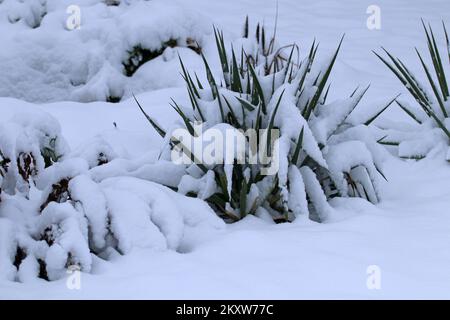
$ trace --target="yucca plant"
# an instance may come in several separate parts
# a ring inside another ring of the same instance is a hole
[[[444,65],[447,58],[442,58],[434,33],[430,25],[426,26],[422,19],[422,23],[426,38],[429,55],[432,67],[427,62],[417,48],[415,49],[419,60],[432,91],[430,94],[426,88],[399,58],[397,58],[387,50],[383,48],[382,49],[388,57],[384,57],[379,54],[374,52],[377,57],[392,71],[405,87],[411,95],[417,101],[419,108],[415,108],[404,101],[397,100],[396,102],[401,109],[412,119],[416,126],[413,130],[395,129],[387,130],[387,133],[379,142],[383,144],[399,146],[399,156],[406,158],[421,159],[425,157],[430,150],[441,142],[448,145],[450,141],[450,102],[449,85],[447,79]],[[442,24],[446,45],[445,55],[447,55],[450,64],[450,44],[448,34],[444,22]],[[450,153],[447,153],[447,160],[450,160]]]
[[[375,203],[379,201],[378,193],[380,170],[380,162],[371,155],[378,151],[376,143],[368,145],[358,140],[369,124],[375,120],[379,114],[367,118],[357,127],[345,120],[359,103],[367,90],[358,88],[346,99],[328,104],[327,98],[330,87],[329,78],[342,44],[342,38],[332,57],[324,69],[317,72],[312,71],[319,45],[314,40],[306,58],[300,61],[297,45],[278,47],[274,36],[268,42],[265,27],[258,25],[253,39],[249,36],[248,19],[245,24],[243,42],[247,41],[253,43],[254,52],[246,52],[242,47],[237,51],[232,47],[227,50],[222,32],[214,29],[215,38],[223,75],[219,78],[214,76],[206,58],[202,54],[207,80],[206,85],[189,73],[181,59],[180,64],[192,108],[190,113],[174,101],[170,104],[180,116],[184,128],[194,137],[199,137],[210,129],[226,128],[242,133],[249,129],[256,131],[265,130],[266,134],[257,138],[256,150],[265,149],[271,155],[278,157],[279,169],[276,174],[266,175],[262,172],[266,167],[264,163],[252,164],[248,160],[254,156],[255,148],[246,148],[245,161],[235,156],[233,164],[216,163],[207,165],[198,160],[197,153],[176,138],[147,115],[137,101],[140,108],[150,123],[161,136],[166,138],[172,149],[180,148],[195,163],[188,167],[178,186],[179,192],[205,199],[225,221],[236,221],[249,214],[270,217],[277,222],[291,221],[297,217],[307,217],[319,221],[325,220],[331,209],[326,199],[338,196],[359,196]],[[279,130],[279,138],[270,135],[273,129]],[[203,124],[200,132],[195,128],[197,120]]]

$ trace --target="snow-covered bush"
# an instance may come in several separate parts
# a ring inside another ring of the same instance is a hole
[[[401,158],[422,159],[434,149],[444,147],[448,149],[446,159],[450,162],[450,150],[449,146],[450,140],[450,101],[449,84],[447,80],[443,61],[447,60],[446,56],[442,58],[431,26],[426,27],[425,23],[422,21],[427,41],[432,67],[425,61],[420,52],[416,49],[419,60],[432,90],[432,94],[427,89],[407,67],[402,61],[383,48],[388,58],[375,53],[381,60],[397,77],[417,102],[419,107],[414,106],[405,101],[397,100],[398,106],[413,120],[413,124],[400,124],[386,130],[385,134],[379,142],[388,145],[398,146],[398,153]],[[447,47],[444,54],[448,57],[450,63],[450,42],[444,23],[443,28]]]
[[[330,103],[326,102],[329,88],[328,80],[340,48],[341,42],[325,68],[317,69],[314,63],[318,45],[313,43],[306,58],[301,62],[296,59],[298,47],[294,45],[279,47],[273,37],[268,40],[265,28],[258,25],[255,36],[249,36],[247,21],[243,38],[236,41],[231,49],[226,49],[222,32],[215,30],[216,42],[223,73],[220,79],[214,76],[205,57],[203,57],[208,82],[206,86],[188,72],[180,58],[183,77],[186,82],[193,111],[181,108],[174,100],[172,106],[181,117],[180,125],[189,132],[193,140],[202,138],[208,130],[231,130],[238,136],[248,129],[267,130],[267,135],[259,137],[256,148],[245,148],[244,162],[234,153],[231,165],[224,157],[212,164],[201,163],[201,155],[192,146],[172,134],[177,127],[166,130],[147,115],[137,101],[138,105],[151,124],[167,142],[164,156],[168,157],[173,150],[185,153],[195,163],[187,167],[185,175],[179,178],[178,192],[205,199],[225,221],[236,221],[251,213],[278,221],[291,221],[296,218],[309,218],[323,222],[332,209],[326,200],[335,196],[359,196],[375,203],[379,201],[379,194],[383,149],[371,138],[368,126],[378,115],[354,118],[351,123],[347,120],[362,98],[367,89],[356,89],[348,98]],[[277,174],[263,174],[267,167],[264,163],[253,164],[250,160],[257,151],[265,148],[278,159],[279,167]],[[270,129],[279,129],[280,137],[276,140],[270,133]],[[201,128],[197,129],[196,121],[201,121]],[[203,140],[201,154],[206,147]],[[245,143],[250,144],[247,136]]]
[[[203,225],[217,227],[221,225],[201,202],[184,199],[169,189],[155,183],[132,177],[118,177],[106,179],[99,183],[92,180],[89,174],[87,164],[79,159],[73,159],[69,162],[61,163],[50,176],[52,181],[58,181],[50,185],[42,193],[41,213],[37,220],[34,238],[45,242],[48,246],[44,259],[46,275],[50,280],[60,278],[68,266],[78,266],[80,270],[89,272],[92,264],[91,253],[105,258],[112,249],[124,255],[131,252],[133,248],[151,248],[155,250],[179,249],[187,228]],[[193,217],[189,216],[193,211],[198,211]]]
[[[31,184],[38,175],[43,172],[44,168],[50,166],[64,156],[68,150],[67,143],[61,135],[61,129],[57,121],[46,113],[36,112],[31,113],[18,113],[7,123],[0,123],[0,193],[3,191],[11,195],[13,195],[19,192],[27,196]]]
[[[112,254],[127,254],[135,248],[149,248],[155,250],[183,250],[183,239],[191,230],[208,229],[220,229],[224,224],[203,201],[185,197],[159,184],[145,180],[147,171],[156,175],[162,171],[156,167],[149,167],[138,161],[128,161],[128,167],[124,163],[124,152],[101,136],[97,136],[71,153],[62,135],[58,121],[46,113],[31,109],[28,113],[17,113],[7,122],[0,122],[0,278],[25,282],[38,278],[50,280],[59,279],[66,275],[67,268],[75,268],[87,273],[93,268],[94,255],[107,260]]]
[[[2,39],[2,50],[0,54],[0,96],[8,96],[34,102],[64,101],[69,100],[85,102],[96,101],[105,101],[116,102],[135,93],[182,84],[178,76],[178,61],[172,52],[174,47],[187,59],[201,63],[198,53],[209,30],[209,24],[191,9],[183,5],[162,0],[133,0],[121,1],[87,0],[2,0],[0,4],[0,34],[11,35]],[[79,13],[80,28],[69,26]]]

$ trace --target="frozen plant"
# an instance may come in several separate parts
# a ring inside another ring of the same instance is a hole
[[[141,176],[147,171],[156,175],[162,172],[156,167],[151,168],[141,167],[137,162],[136,177],[124,167],[123,151],[110,144],[102,136],[97,136],[71,153],[61,134],[61,129],[57,121],[47,113],[33,110],[26,113],[18,113],[8,122],[0,123],[0,278],[24,282],[38,278],[54,280],[67,276],[67,268],[75,268],[83,272],[90,272],[95,256],[105,259],[118,254],[127,254],[137,247],[158,250],[178,250],[182,248],[184,235],[197,228],[220,229],[224,224],[203,201],[185,197],[157,183],[143,180]],[[102,167],[106,168],[102,176]]]
[[[189,56],[200,62],[200,57],[197,53],[203,44],[203,38],[209,33],[209,23],[186,4],[161,0],[125,0],[121,1],[89,0],[3,0],[0,4],[0,34],[14,33],[14,37],[3,37],[2,47],[9,49],[3,50],[0,62],[0,95],[14,97],[33,102],[64,101],[68,100],[85,102],[96,101],[118,102],[129,96],[131,92],[138,93],[161,88],[176,86],[181,82],[177,70],[178,62],[172,48],[176,46],[183,56]],[[70,27],[75,22],[80,23],[80,29]]]
[[[58,122],[48,114],[40,112],[35,112],[31,113],[17,113],[9,122],[0,124],[0,193],[3,191],[11,195],[18,193],[28,196],[30,185],[35,183],[35,179],[43,172],[44,168],[50,166],[62,158],[68,150],[67,143],[61,135],[61,129]]]
[[[450,150],[449,146],[450,140],[450,103],[449,84],[446,77],[445,64],[446,57],[442,58],[432,28],[422,21],[432,67],[427,63],[420,52],[416,49],[418,57],[432,91],[432,93],[425,87],[400,59],[393,56],[390,52],[383,48],[388,58],[383,57],[375,52],[379,59],[395,74],[415,100],[420,108],[410,105],[405,101],[397,100],[398,105],[413,121],[413,125],[405,125],[393,127],[386,130],[386,134],[378,141],[382,144],[398,146],[398,153],[401,158],[422,159],[434,149],[445,146],[447,150],[446,160],[450,162]],[[447,55],[450,64],[450,42],[444,22],[443,29],[445,35],[446,49],[444,54]]]
[[[244,28],[244,36],[233,44],[231,48],[226,48],[223,33],[215,30],[215,38],[222,69],[221,78],[214,76],[205,57],[202,55],[208,83],[202,83],[197,76],[193,77],[186,69],[180,57],[183,78],[186,82],[192,110],[186,110],[172,100],[172,106],[180,116],[180,125],[189,132],[194,140],[210,129],[244,132],[248,129],[265,130],[268,134],[258,139],[256,150],[264,148],[278,158],[279,169],[276,174],[264,175],[264,163],[253,164],[250,160],[254,155],[255,149],[246,147],[245,161],[240,161],[236,155],[231,165],[224,158],[212,164],[202,163],[196,155],[196,151],[173,137],[172,132],[163,128],[146,114],[136,99],[138,105],[150,123],[171,147],[164,150],[180,149],[195,162],[186,167],[185,175],[181,177],[178,186],[178,192],[204,199],[228,222],[236,221],[250,214],[280,222],[306,218],[324,222],[332,210],[327,200],[336,196],[346,197],[351,196],[362,197],[374,203],[379,202],[379,193],[383,150],[371,137],[368,126],[380,113],[346,121],[363,97],[367,89],[356,89],[347,99],[326,103],[330,87],[328,81],[342,42],[324,68],[313,71],[318,44],[313,43],[306,58],[299,62],[297,45],[279,47],[274,36],[269,38],[265,27],[258,25],[254,36],[249,35],[248,19]],[[276,139],[270,135],[270,129],[279,129],[280,137]],[[201,133],[194,129],[196,121],[202,122]]]

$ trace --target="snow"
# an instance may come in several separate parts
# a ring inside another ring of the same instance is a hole
[[[331,213],[332,209],[329,205],[324,194],[315,174],[309,167],[305,166],[300,168],[301,173],[306,187],[306,191],[311,201],[315,208],[315,210],[318,215],[319,221],[326,221],[329,217]]]
[[[30,1],[7,0],[0,2],[0,33],[9,35],[3,38],[3,45],[9,48],[0,53],[0,95],[19,98],[27,101],[42,102],[68,100],[88,102],[116,98],[129,97],[132,92],[141,92],[182,83],[178,75],[178,60],[175,54],[166,53],[145,67],[149,72],[142,70],[130,77],[125,76],[122,63],[128,60],[128,52],[139,44],[144,48],[153,51],[166,48],[162,45],[172,39],[181,47],[187,48],[190,42],[202,44],[204,35],[210,32],[210,25],[188,7],[178,4],[159,0],[153,1],[124,1],[118,6],[108,6],[101,0],[62,0]],[[67,27],[73,17],[71,11],[67,12],[68,6],[79,6],[81,26],[72,30]],[[189,49],[179,51],[181,55],[189,57],[193,55]],[[166,74],[165,81],[160,81],[159,73]],[[38,24],[34,23],[37,18],[42,21]]]
[[[17,271],[13,264],[14,258],[16,253],[15,251],[16,247],[15,240],[13,225],[8,219],[0,218],[0,234],[1,238],[0,245],[0,274],[2,279],[13,280],[16,272]]]
[[[50,241],[47,241],[49,247],[45,255],[45,260],[47,273],[50,280],[55,280],[63,277],[66,273],[66,264],[72,265],[80,265],[82,271],[89,272],[91,268],[92,258],[87,242],[87,224],[83,217],[68,203],[59,203],[51,202],[43,211],[38,221],[35,232],[38,235],[49,234]]]
[[[354,96],[347,101],[342,101],[338,100],[326,105],[319,106],[317,112],[318,116],[313,119],[311,125],[311,129],[319,143],[325,145],[325,143],[331,135],[335,134],[340,125],[350,116],[358,111],[357,105],[363,97],[365,90],[361,89],[355,93]],[[355,124],[365,123],[363,121]]]
[[[36,184],[39,189],[47,188],[47,192],[44,193],[46,197],[51,191],[51,186],[56,183],[57,183],[63,179],[75,177],[86,172],[89,168],[87,163],[84,159],[80,158],[72,158],[54,164],[43,171]]]
[[[214,173],[212,170],[208,170],[208,172],[202,177],[197,179],[188,174],[183,176],[178,186],[178,192],[185,195],[189,193],[189,192],[193,192],[197,194],[200,199],[207,199],[217,191],[217,187],[214,178]]]
[[[240,36],[245,15],[249,13],[251,25],[264,19],[267,29],[272,31],[276,1],[235,0],[224,2],[200,0],[166,1],[129,1],[131,5],[107,6],[96,0],[75,1],[47,0],[46,16],[41,20],[41,1],[4,0],[0,5],[0,31],[4,36],[0,58],[0,150],[7,150],[14,162],[19,151],[36,151],[49,143],[49,137],[58,137],[56,147],[63,161],[45,169],[41,158],[29,187],[15,195],[17,172],[0,180],[2,187],[0,206],[0,299],[156,298],[187,299],[359,298],[381,299],[404,298],[450,298],[450,228],[449,203],[450,177],[448,140],[428,123],[419,126],[394,104],[373,123],[399,129],[386,131],[360,126],[337,132],[328,142],[335,147],[346,147],[348,158],[327,157],[333,150],[308,149],[316,159],[341,172],[352,170],[354,165],[363,163],[377,177],[376,169],[366,160],[371,156],[388,180],[377,190],[380,200],[375,206],[360,198],[336,197],[328,204],[318,187],[316,175],[308,168],[283,168],[294,183],[288,200],[301,218],[290,224],[275,224],[267,219],[268,212],[261,207],[256,215],[226,226],[202,200],[185,197],[182,193],[202,191],[201,199],[213,193],[211,173],[198,180],[188,178],[194,169],[176,165],[164,158],[163,141],[152,129],[129,96],[133,91],[144,109],[165,128],[171,128],[178,118],[168,105],[171,97],[189,110],[189,102],[179,73],[178,52],[189,68],[203,77],[200,57],[185,45],[180,49],[166,48],[161,56],[143,65],[130,77],[124,76],[121,63],[130,48],[138,41],[153,49],[175,36],[185,40],[190,36],[200,42],[214,72],[220,71],[210,27],[213,23],[224,29],[226,40]],[[320,40],[320,53],[332,53],[341,34],[347,34],[333,73],[329,101],[348,97],[357,85],[372,84],[355,112],[345,118],[348,123],[357,124],[376,114],[381,105],[405,90],[370,52],[383,45],[404,59],[419,78],[421,74],[413,49],[426,50],[420,24],[420,17],[439,28],[442,19],[450,22],[450,5],[446,0],[414,1],[408,0],[378,1],[382,16],[382,30],[368,30],[365,25],[370,1],[350,0],[337,4],[331,0],[312,1],[279,0],[278,33],[280,44],[296,41],[303,53],[315,37]],[[40,212],[39,207],[51,191],[49,186],[70,176],[69,190],[73,204],[50,203]],[[281,116],[296,106],[285,100],[279,110],[280,125],[295,141],[302,127],[297,117]],[[81,265],[81,290],[67,289],[65,265],[70,251],[73,263]],[[74,31],[65,30],[66,8],[69,3],[82,7],[82,28]],[[418,154],[428,156],[420,161],[397,159],[375,141],[386,134],[401,143],[394,156],[410,157]],[[324,140],[334,128],[333,123],[323,123],[319,113],[316,128],[309,132],[305,125],[305,141]],[[374,265],[381,269],[381,290],[369,290],[366,285],[368,267]],[[25,236],[28,229],[37,238],[50,225],[55,225],[56,236],[53,245]],[[308,210],[306,197],[328,214],[319,217],[323,224],[306,219]],[[39,271],[38,259],[47,261],[49,282],[36,278]],[[28,252],[18,271],[13,264],[18,246]],[[120,103],[104,103],[109,96],[123,96]],[[172,187],[180,186],[183,192],[177,193],[157,183]],[[98,257],[91,253],[91,245],[98,252],[105,250]],[[408,96],[402,95],[412,107],[416,104]],[[346,116],[348,109],[343,109],[338,120]]]
[[[392,183],[383,195],[384,203],[376,207],[358,199],[336,199],[333,205],[337,211],[335,220],[325,224],[269,224],[251,217],[228,227],[225,232],[208,236],[198,243],[188,253],[156,252],[137,250],[129,255],[118,257],[110,262],[99,262],[94,269],[94,274],[81,274],[82,290],[68,290],[64,280],[42,284],[26,284],[26,292],[21,284],[4,282],[0,294],[2,298],[100,298],[127,299],[131,298],[180,299],[241,299],[245,298],[260,299],[283,298],[287,299],[314,298],[336,299],[340,298],[373,299],[414,298],[448,298],[450,276],[447,271],[450,258],[448,247],[450,239],[448,213],[442,209],[448,202],[449,173],[445,169],[447,164],[440,162],[437,173],[435,167],[430,168],[430,163],[414,162],[407,164],[392,160],[386,173]],[[367,268],[371,265],[378,265],[381,269],[381,290],[368,290],[366,286]],[[430,184],[423,183],[430,179],[441,179],[438,187],[431,188]],[[405,184],[409,186],[408,193],[403,192]],[[235,270],[239,261],[239,273]],[[271,276],[275,272],[279,275],[275,278]],[[412,174],[418,171],[420,176]],[[271,259],[267,258],[269,251]]]
[[[349,173],[355,168],[359,166],[364,167],[368,176],[373,183],[374,189],[381,189],[377,171],[373,161],[372,156],[369,151],[361,141],[348,141],[339,144],[330,146],[326,152],[326,158],[328,165],[329,163],[330,174],[341,194],[345,197],[349,195],[348,184],[345,180],[344,173]],[[366,190],[370,185],[362,183],[362,184]],[[375,194],[375,204],[378,200]],[[380,190],[375,190],[376,192]]]
[[[43,172],[47,162],[52,162],[57,160],[54,158],[63,158],[69,149],[66,142],[61,136],[61,129],[57,120],[47,113],[35,109],[33,112],[27,113],[18,112],[6,122],[0,123],[0,147],[2,151],[2,159],[8,161],[7,168],[2,168],[5,171],[1,187],[6,191],[13,195],[17,191],[27,195],[29,189],[30,179],[39,178],[39,175]],[[28,166],[26,162],[30,162]]]
[[[107,229],[107,223],[108,211],[105,196],[98,185],[85,175],[79,175],[70,181],[68,187],[72,200],[79,203],[82,207],[83,212],[87,219],[88,219],[91,230],[90,231],[93,235],[94,248],[103,249],[106,245],[105,240],[108,230]]]
[[[282,101],[275,118],[275,123],[280,129],[281,135],[284,135],[295,141],[297,140],[302,129],[304,130],[303,139],[303,148],[307,154],[323,167],[328,167],[319,148],[316,139],[306,121],[302,116],[294,101],[293,97],[289,100],[283,96]],[[267,108],[270,110],[275,107],[274,105],[278,99],[275,98],[273,103]],[[279,94],[281,94],[283,88],[279,88]],[[286,90],[293,90],[291,87]]]
[[[294,214],[296,215],[296,219],[300,217],[303,213],[305,215],[309,213],[308,209],[308,205],[305,190],[305,186],[299,169],[295,166],[291,165],[288,172],[289,177],[289,181],[291,181],[289,198],[288,200],[290,205],[293,209]]]

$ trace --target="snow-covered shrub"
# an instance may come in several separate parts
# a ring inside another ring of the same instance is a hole
[[[44,112],[37,112],[30,113],[17,113],[8,123],[0,123],[0,190],[13,196],[17,191],[27,196],[30,185],[33,181],[46,167],[50,166],[64,156],[68,149],[67,144],[61,134],[61,129],[58,122],[52,117]]]
[[[81,161],[75,159],[72,163],[62,163],[55,171],[52,178],[59,182],[44,190],[42,197],[41,213],[36,219],[33,238],[47,244],[43,262],[46,277],[51,280],[61,278],[68,266],[76,266],[82,271],[89,272],[92,265],[92,254],[107,258],[107,254],[113,249],[121,254],[127,254],[134,248],[150,248],[156,250],[179,249],[187,229],[201,227],[220,228],[221,224],[201,201],[184,197],[159,184],[132,177],[118,177],[106,179],[99,183],[92,180],[86,166],[82,168]],[[78,174],[77,169],[85,169],[85,173]]]
[[[204,38],[209,32],[209,23],[197,13],[181,3],[168,2],[163,0],[138,0],[116,1],[94,0],[4,0],[0,5],[0,33],[12,35],[2,39],[2,48],[8,49],[0,51],[0,96],[8,96],[34,102],[64,101],[69,100],[85,102],[96,101],[105,101],[116,102],[135,93],[183,84],[178,76],[178,61],[171,51],[176,50],[187,59],[201,63],[200,57],[197,53],[204,42]],[[69,10],[74,5],[79,7],[81,28],[69,27],[75,13]]]
[[[193,140],[202,138],[208,130],[232,130],[237,137],[250,128],[257,131],[266,129],[267,135],[259,137],[256,150],[267,148],[279,161],[279,169],[276,174],[264,175],[267,165],[262,163],[254,164],[249,160],[257,151],[253,148],[245,148],[244,162],[234,153],[231,165],[223,158],[212,164],[201,163],[201,154],[190,145],[173,136],[174,129],[166,130],[147,115],[136,100],[141,110],[158,133],[166,139],[168,147],[164,150],[181,150],[195,163],[187,166],[185,175],[181,177],[178,186],[178,192],[204,199],[227,221],[236,221],[250,214],[269,217],[278,222],[307,217],[322,222],[332,210],[326,199],[336,196],[353,196],[362,197],[375,203],[379,201],[378,190],[380,186],[382,149],[370,135],[367,126],[380,114],[347,122],[348,117],[357,106],[367,89],[356,89],[348,98],[330,103],[326,102],[329,88],[327,82],[342,43],[323,69],[313,71],[318,44],[313,43],[306,58],[300,62],[295,59],[298,48],[294,45],[278,47],[274,38],[268,39],[265,28],[258,25],[255,37],[249,35],[247,22],[243,38],[236,41],[230,51],[226,48],[222,33],[215,30],[216,42],[223,73],[220,79],[214,76],[205,57],[203,57],[208,82],[206,86],[188,72],[180,58],[183,77],[186,82],[193,111],[185,110],[174,101],[172,106],[181,117],[180,125],[189,132]],[[270,129],[279,129],[280,137],[274,140],[270,134]],[[201,141],[200,153],[206,149],[205,141]],[[196,121],[201,121],[202,125],[199,130]],[[250,143],[247,136],[244,143]]]
[[[109,143],[106,134],[95,137],[71,153],[66,144],[57,121],[48,114],[33,109],[26,113],[16,113],[9,122],[0,122],[0,279],[28,281],[38,278],[54,280],[64,277],[68,268],[89,272],[92,268],[95,255],[106,260],[113,253],[126,254],[137,248],[149,248],[155,250],[183,250],[183,239],[191,230],[208,229],[220,229],[224,224],[203,201],[185,197],[157,183],[144,180],[150,175],[166,174],[157,166],[148,166],[148,160],[152,155],[133,161],[123,159],[125,153],[117,144]],[[173,173],[175,167],[171,164],[165,168]]]
[[[405,101],[397,100],[398,106],[413,120],[413,124],[398,124],[386,130],[385,134],[379,142],[386,145],[398,146],[398,153],[401,158],[422,159],[433,149],[445,147],[448,149],[446,159],[450,162],[450,150],[449,146],[450,140],[450,102],[449,83],[446,77],[444,61],[448,58],[442,57],[436,42],[431,26],[426,27],[425,23],[422,21],[432,66],[428,64],[417,49],[416,50],[419,60],[431,88],[432,94],[407,67],[402,61],[383,48],[388,58],[375,53],[378,57],[397,77],[416,101],[419,107],[414,106]],[[444,54],[448,57],[450,63],[450,43],[445,24],[443,26],[447,47]]]
[[[187,198],[159,184],[132,177],[115,177],[96,182],[90,176],[88,165],[83,159],[72,158],[55,164],[47,168],[37,184],[41,197],[37,199],[27,199],[21,196],[6,196],[0,206],[0,275],[10,280],[28,281],[38,277],[49,280],[56,280],[66,275],[67,268],[75,268],[84,272],[90,272],[94,255],[106,260],[113,251],[125,255],[135,248],[147,248],[155,250],[177,250],[182,248],[184,238],[191,230],[223,228],[223,223],[214,214],[207,204],[197,199]]]

